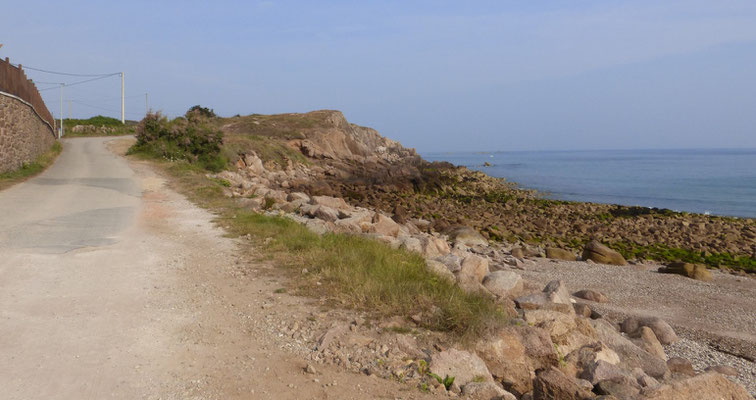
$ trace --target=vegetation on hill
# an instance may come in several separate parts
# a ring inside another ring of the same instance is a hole
[[[148,156],[173,160],[185,160],[211,171],[219,171],[225,168],[229,161],[221,153],[221,147],[223,140],[223,135],[221,131],[211,125],[203,113],[197,110],[190,110],[185,117],[180,117],[169,121],[166,117],[159,113],[150,113],[136,126],[136,133],[137,143],[129,150],[130,154],[139,153]]]
[[[119,119],[99,115],[86,119],[64,119],[64,136],[69,137],[113,136],[130,135],[135,134],[137,122],[128,120],[123,125]]]

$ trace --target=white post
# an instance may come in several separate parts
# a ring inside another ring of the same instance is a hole
[[[63,134],[63,87],[66,85],[62,83],[60,85],[60,123],[59,138],[62,138]]]
[[[124,72],[121,72],[121,120],[122,124],[125,124],[125,89]]]

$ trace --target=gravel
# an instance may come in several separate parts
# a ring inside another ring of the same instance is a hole
[[[696,372],[701,372],[710,366],[723,365],[735,368],[739,373],[737,377],[728,376],[728,378],[745,386],[751,395],[756,397],[756,363],[751,362],[742,358],[716,351],[712,351],[710,347],[688,339],[684,338],[673,344],[664,346],[666,352],[669,357],[680,357],[690,360]]]

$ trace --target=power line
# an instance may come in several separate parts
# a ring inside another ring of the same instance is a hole
[[[73,86],[98,80],[117,75],[120,75],[120,73],[112,73],[114,74],[105,75],[90,79],[76,82],[68,84],[69,83],[64,83],[63,86],[70,87],[68,86]],[[42,89],[38,91],[41,91],[39,92],[54,89],[56,88],[45,88],[47,89]]]
[[[46,73],[60,75],[79,77],[90,77],[105,76],[109,76],[118,74],[119,73],[107,74],[80,74],[60,72],[53,71],[42,69],[25,66],[22,66],[23,69],[26,69]],[[19,67],[19,65],[14,64],[10,64],[15,67]]]

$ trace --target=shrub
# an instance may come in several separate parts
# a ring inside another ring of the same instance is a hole
[[[206,108],[199,105],[195,105],[188,110],[185,115],[188,119],[192,116],[198,116],[204,118],[213,118],[217,117],[213,109]]]
[[[149,113],[138,125],[136,131],[137,143],[129,150],[129,154],[140,153],[154,157],[160,157],[172,160],[185,160],[199,165],[211,171],[219,171],[225,168],[227,161],[221,154],[221,148],[223,136],[221,131],[206,124],[203,118],[194,114],[189,118],[177,118],[171,121],[159,113]]]

